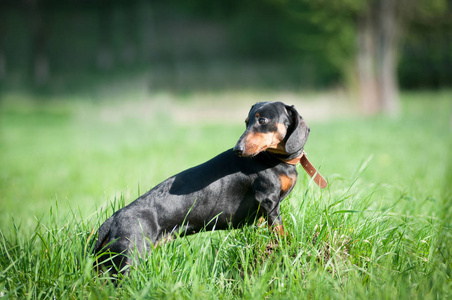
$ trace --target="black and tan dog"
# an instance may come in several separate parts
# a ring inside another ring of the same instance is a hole
[[[291,191],[297,181],[296,164],[300,162],[312,177],[315,171],[305,157],[303,149],[310,131],[308,126],[293,106],[288,106],[280,102],[261,102],[252,107],[246,120],[246,129],[234,148],[226,151],[202,164],[184,171],[164,181],[125,207],[114,213],[98,230],[98,238],[94,246],[94,252],[98,258],[98,265],[113,266],[111,272],[115,273],[119,270],[125,274],[125,265],[130,265],[135,258],[132,254],[135,249],[141,256],[145,248],[149,249],[163,239],[177,235],[187,235],[196,233],[203,229],[221,229],[236,228],[249,223],[262,216],[267,219],[268,224],[279,234],[284,234],[283,223],[280,212],[280,203]],[[326,186],[326,182],[317,174],[314,180],[322,187]]]

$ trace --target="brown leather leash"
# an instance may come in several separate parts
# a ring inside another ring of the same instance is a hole
[[[304,169],[317,185],[322,189],[327,187],[328,183],[312,164],[307,157],[307,153],[303,151],[300,156],[297,157],[293,159],[286,161],[283,162],[294,165],[300,163]]]

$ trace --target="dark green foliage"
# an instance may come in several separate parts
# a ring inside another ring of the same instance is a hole
[[[153,1],[137,0],[125,2],[121,1],[54,1],[38,0],[35,7],[32,2],[2,1],[0,9],[0,55],[5,61],[0,66],[0,82],[3,88],[21,89],[36,84],[36,53],[41,51],[48,62],[49,77],[44,79],[45,90],[58,91],[83,87],[92,83],[93,79],[123,77],[146,74],[151,90],[183,90],[239,88],[248,87],[292,89],[335,86],[348,80],[356,61],[357,33],[357,16],[367,1],[235,1]],[[404,2],[409,13],[415,11],[409,20],[401,24],[404,35],[401,41],[399,75],[401,87],[448,87],[451,81],[451,7],[446,1],[437,0],[442,5],[433,10],[423,2],[414,8],[409,1]],[[41,27],[36,27],[35,20],[44,20]]]

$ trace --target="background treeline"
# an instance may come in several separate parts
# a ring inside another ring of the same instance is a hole
[[[353,84],[356,73],[354,66],[358,56],[360,19],[364,6],[383,1],[345,0],[328,1],[230,0],[211,1],[203,0],[182,1],[142,0],[125,1],[115,0],[8,0],[0,0],[0,78],[3,87],[42,86],[65,87],[83,78],[91,80],[97,76],[127,74],[144,71],[148,75],[150,88],[163,89],[259,87],[257,88],[314,88]],[[452,82],[452,16],[450,0],[418,1],[399,1],[397,10],[409,12],[400,28],[401,36],[397,45],[398,79],[402,88],[437,88],[450,86]]]

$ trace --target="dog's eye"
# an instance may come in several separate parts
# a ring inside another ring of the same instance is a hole
[[[268,119],[262,117],[258,119],[259,124],[262,125],[266,124],[268,121]]]

